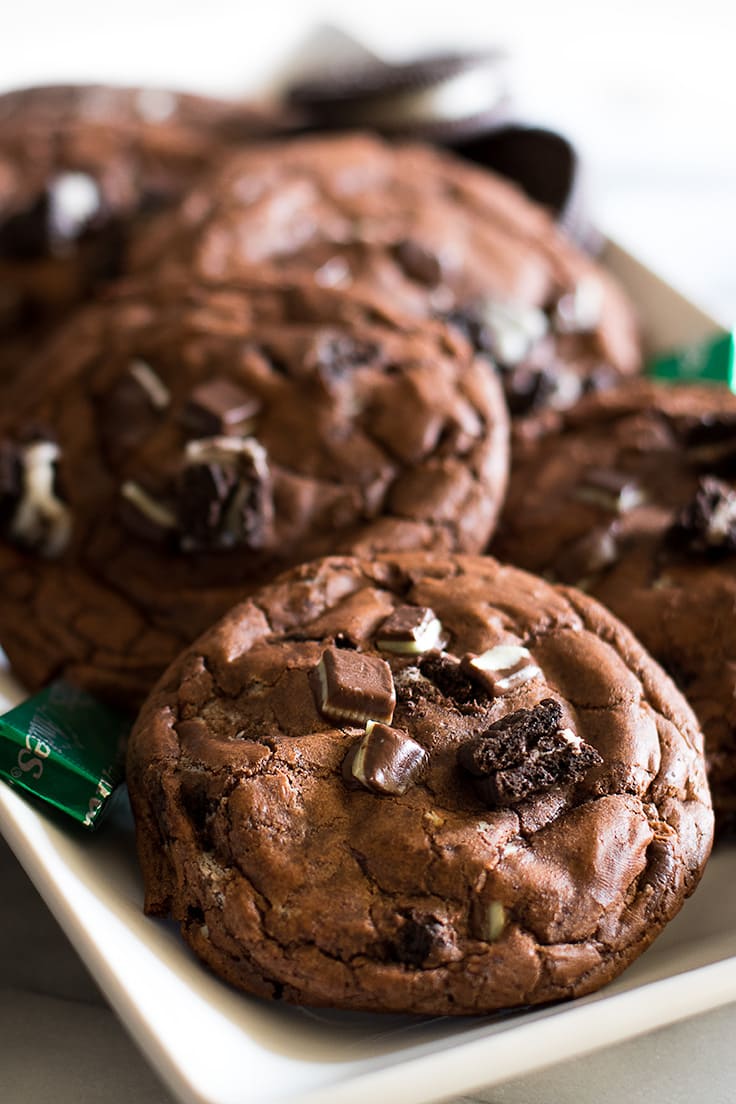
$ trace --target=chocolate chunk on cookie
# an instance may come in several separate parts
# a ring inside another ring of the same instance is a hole
[[[403,795],[411,785],[419,779],[426,769],[428,756],[424,748],[404,732],[381,723],[369,721],[366,727],[366,733],[350,750],[343,765],[343,774],[351,781],[355,781],[367,789],[377,793],[395,795]]]
[[[239,605],[174,661],[143,707],[129,744],[127,772],[148,913],[176,919],[187,942],[205,963],[233,985],[268,999],[311,1005],[432,1015],[481,1013],[588,994],[614,977],[650,943],[695,887],[710,849],[713,825],[699,729],[683,697],[627,629],[592,599],[483,557],[391,553],[370,558],[334,557],[298,566]],[[508,664],[516,648],[537,674],[497,693],[466,675],[464,657],[492,656]],[[430,610],[446,637],[428,654],[389,653],[380,647],[384,625],[424,622]]]
[[[296,272],[321,284],[379,297],[414,316],[440,318],[455,328],[500,369],[512,414],[522,417],[567,408],[586,391],[609,385],[637,370],[641,358],[633,311],[612,278],[570,243],[555,226],[551,217],[510,183],[442,151],[417,144],[392,144],[366,135],[344,134],[292,140],[249,149],[221,161],[199,187],[195,187],[176,210],[163,214],[133,245],[133,264],[141,268],[186,271],[207,279],[225,280],[271,271],[286,277]]]
[[[253,421],[262,404],[259,398],[225,377],[216,377],[208,380],[193,390],[190,399],[183,412],[183,421],[194,437],[204,438],[228,435],[243,437],[253,425]]]
[[[258,281],[220,287],[147,279],[126,285],[80,315],[42,349],[16,396],[0,413],[0,641],[29,690],[61,671],[93,690],[131,705],[141,698],[174,655],[235,601],[285,568],[310,556],[360,547],[366,555],[396,547],[480,552],[492,531],[506,485],[508,420],[499,382],[472,350],[438,322],[405,318],[369,299],[312,284]],[[380,647],[416,655],[437,646],[441,629],[430,611],[399,619],[386,609]],[[47,426],[44,439],[28,436],[29,426]]]
[[[388,723],[392,720],[396,699],[391,667],[381,658],[366,656],[354,651],[332,647],[326,649],[311,676],[319,711],[329,719],[347,721],[365,725],[372,721],[382,721]]]
[[[519,441],[505,516],[494,548],[501,557],[560,581],[581,585],[626,622],[686,692],[703,726],[716,815],[722,831],[736,826],[736,673],[732,661],[736,646],[733,612],[736,588],[736,399],[723,388],[657,384],[641,381],[582,402],[564,417],[560,431]]]

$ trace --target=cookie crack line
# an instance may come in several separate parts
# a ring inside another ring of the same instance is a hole
[[[643,675],[641,666],[633,669],[642,690],[641,697],[657,716],[677,726],[692,751],[696,754],[700,749],[691,745],[689,737],[689,727],[682,731],[675,716],[665,713],[655,704],[646,688],[646,680]],[[600,639],[614,648],[619,656],[630,666],[631,661],[621,650],[615,637],[603,635],[596,632]],[[575,607],[576,601],[576,595],[567,588],[559,588],[566,591],[571,602]],[[582,611],[580,615],[589,632],[591,631],[585,615]],[[692,728],[697,732],[697,724],[693,724]],[[629,635],[629,630],[624,631]]]

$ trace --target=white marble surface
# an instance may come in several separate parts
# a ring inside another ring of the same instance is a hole
[[[736,169],[736,85],[732,73],[736,31],[736,6],[732,1],[622,0],[604,7],[577,0],[518,0],[501,8],[465,0],[442,6],[397,0],[323,2],[272,0],[266,5],[228,0],[128,0],[125,5],[77,0],[28,0],[12,6],[5,0],[0,37],[0,88],[59,79],[167,83],[229,93],[260,87],[319,18],[337,20],[379,50],[398,57],[423,48],[503,42],[515,51],[518,88],[527,116],[565,128],[587,150],[595,205],[603,225],[673,282],[727,322],[736,322]],[[164,1104],[171,1098],[138,1054],[8,850],[0,842],[0,883],[5,903],[0,912],[0,1100],[5,1104]],[[496,1104],[689,1104],[693,1101],[723,1104],[734,1100],[736,1007],[730,1007],[571,1063],[496,1088],[472,1098]]]

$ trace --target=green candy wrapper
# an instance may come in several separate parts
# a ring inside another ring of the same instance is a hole
[[[721,333],[705,341],[673,352],[650,361],[647,367],[648,374],[659,379],[681,382],[723,383],[732,391],[736,392],[736,331]]]
[[[114,788],[123,780],[125,743],[130,727],[129,719],[64,681],[56,681],[0,718],[0,777],[56,807],[91,829],[96,827]]]

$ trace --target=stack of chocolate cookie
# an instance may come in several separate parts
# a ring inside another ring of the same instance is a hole
[[[736,533],[727,476],[729,427],[689,392],[676,410],[638,381],[640,354],[634,313],[614,280],[566,239],[549,214],[507,181],[432,147],[359,133],[253,140],[264,117],[232,108],[121,93],[106,145],[82,114],[91,90],[62,93],[63,127],[51,92],[0,100],[0,244],[35,241],[39,248],[7,254],[3,277],[25,306],[7,312],[7,397],[0,414],[0,641],[20,679],[32,690],[60,675],[132,710],[144,702],[129,745],[128,772],[149,913],[175,916],[194,951],[232,983],[264,997],[340,1007],[430,1013],[484,1012],[589,992],[620,972],[656,935],[696,885],[711,845],[712,817],[699,724],[672,681],[614,615],[570,584],[612,583],[600,591],[684,683],[705,721],[716,667],[697,666],[681,601],[698,555],[709,565],[696,579],[720,579]],[[634,571],[683,623],[683,642],[670,657],[628,614]],[[502,554],[555,576],[555,585],[484,556],[504,504],[512,438],[516,443]],[[25,193],[26,132],[44,154]],[[99,258],[115,238],[115,279],[99,286]],[[590,454],[587,430],[605,410],[606,447]],[[642,532],[655,548],[626,560],[619,551]],[[46,334],[38,342],[27,320],[42,307]],[[54,271],[64,295],[47,295],[42,273]],[[148,215],[146,195],[157,191],[167,210]],[[680,464],[674,489],[658,458]]]

